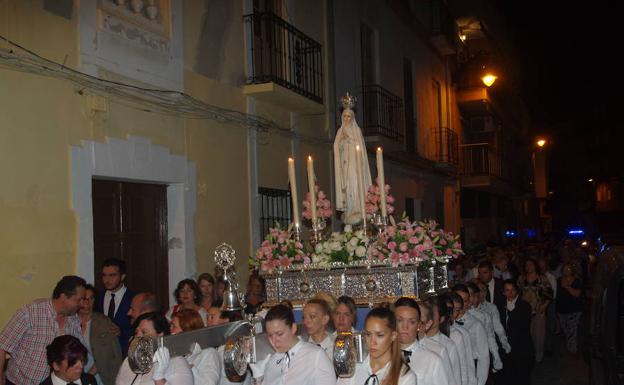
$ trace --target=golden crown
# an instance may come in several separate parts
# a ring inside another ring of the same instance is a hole
[[[349,93],[348,91],[344,96],[342,96],[340,100],[341,104],[344,109],[353,109],[355,106],[357,102],[357,98]]]

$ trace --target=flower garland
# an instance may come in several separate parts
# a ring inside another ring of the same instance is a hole
[[[369,242],[368,238],[363,230],[353,231],[351,226],[347,225],[342,233],[335,232],[331,234],[330,238],[326,241],[318,243],[315,247],[315,252],[311,257],[312,262],[320,266],[326,266],[332,263],[339,263],[348,264],[357,260],[365,259],[367,252],[367,246]]]

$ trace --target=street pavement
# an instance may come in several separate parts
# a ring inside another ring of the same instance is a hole
[[[586,385],[590,384],[588,367],[580,355],[570,355],[565,348],[565,343],[562,336],[556,336],[554,345],[554,351],[552,355],[545,357],[543,363],[535,365],[532,378],[532,385]]]

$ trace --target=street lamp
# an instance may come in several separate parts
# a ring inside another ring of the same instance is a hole
[[[537,146],[541,148],[545,146],[547,142],[545,139],[541,138],[539,138],[536,142]]]
[[[498,78],[497,76],[493,74],[488,72],[489,73],[485,73],[481,78],[482,81],[484,85],[488,87],[492,86],[497,79]]]

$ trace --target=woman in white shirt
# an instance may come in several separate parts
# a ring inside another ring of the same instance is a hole
[[[156,355],[156,361],[150,371],[144,374],[135,374],[130,368],[127,357],[123,362],[116,379],[115,385],[161,385],[165,384],[178,385],[193,385],[193,375],[187,361],[182,357],[176,357],[170,358],[166,348],[159,348]],[[147,336],[155,338],[170,334],[170,329],[167,319],[157,312],[143,314],[137,318],[136,323],[135,337],[140,337]]]
[[[369,353],[363,363],[357,364],[353,378],[340,378],[335,385],[416,385],[416,376],[403,361],[396,325],[396,318],[392,311],[386,308],[375,308],[368,313],[365,322],[364,336]]]
[[[284,305],[277,305],[270,309],[265,318],[267,338],[275,351],[260,363],[252,366],[256,383],[261,382],[267,385],[335,385],[336,379],[333,365],[325,353],[320,347],[300,339],[296,336],[297,326],[294,321],[293,311]]]
[[[335,338],[332,338],[332,335],[327,330],[330,319],[330,308],[326,301],[318,298],[313,298],[308,301],[304,307],[303,312],[303,324],[309,336],[308,342],[318,345],[324,350],[330,360],[332,360],[333,354],[333,347]]]
[[[200,306],[203,296],[198,284],[193,279],[184,279],[178,283],[177,287],[174,292],[174,296],[177,302],[177,304],[171,307],[164,316],[171,322],[173,313],[174,313],[182,309],[191,309],[197,311],[201,317],[205,327],[207,324],[208,313],[204,307]]]

